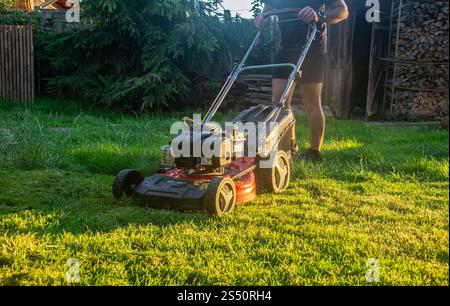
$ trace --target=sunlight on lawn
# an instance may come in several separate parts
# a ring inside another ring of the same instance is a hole
[[[76,258],[80,263],[80,285],[366,285],[367,260],[376,259],[381,264],[380,285],[449,285],[449,185],[448,132],[431,125],[413,129],[402,125],[391,127],[367,126],[364,122],[329,120],[324,156],[324,162],[313,165],[295,159],[291,186],[284,194],[263,194],[248,205],[240,206],[232,215],[222,218],[213,218],[203,215],[142,208],[127,200],[116,202],[111,196],[111,186],[115,174],[124,168],[137,168],[150,175],[159,165],[159,148],[170,140],[169,127],[177,118],[106,116],[102,113],[77,111],[70,113],[50,111],[58,102],[42,101],[33,106],[3,106],[0,115],[0,130],[14,136],[14,142],[3,142],[0,148],[0,285],[68,285],[65,276],[68,258]],[[302,148],[308,144],[305,118],[299,118],[298,133]]]
[[[348,139],[336,140],[332,139],[325,144],[325,146],[324,150],[327,151],[341,151],[355,148],[359,148],[365,145],[355,139]]]

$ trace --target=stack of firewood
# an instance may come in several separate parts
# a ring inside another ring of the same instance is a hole
[[[231,94],[233,102],[235,100],[234,108],[240,110],[248,108],[250,106],[261,105],[259,104],[270,105],[272,102],[272,76],[264,74],[247,74],[249,75],[244,75],[239,78],[236,85]],[[293,106],[301,106],[301,97],[298,90],[296,90],[296,94],[294,94],[293,101]]]
[[[396,74],[393,110],[395,114],[408,119],[429,119],[442,117],[448,114],[448,90],[449,78],[448,74],[449,48],[449,3],[445,1],[430,1],[404,0],[400,22],[400,29],[397,43],[396,25],[393,30],[391,55],[395,53],[395,49],[398,43],[397,56]],[[392,79],[390,85],[392,90]]]

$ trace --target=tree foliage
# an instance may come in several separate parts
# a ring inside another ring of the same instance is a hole
[[[234,64],[245,52],[255,33],[252,22],[236,16],[232,22],[224,22],[215,0],[82,0],[82,24],[62,33],[56,33],[38,13],[28,13],[13,9],[17,7],[15,0],[0,3],[0,24],[30,24],[34,26],[34,34],[38,88],[46,88],[48,94],[66,98],[82,99],[95,103],[134,111],[139,110],[144,111],[161,106],[183,106],[187,104],[191,106],[204,101],[216,92],[223,78],[232,68]]]
[[[205,74],[209,75],[218,58],[232,48],[242,44],[238,39],[233,39],[236,43],[230,45],[225,42],[230,38],[223,31],[223,26],[216,13],[212,1],[182,0],[83,0],[82,5],[82,17],[87,24],[81,28],[54,35],[49,41],[47,48],[52,57],[52,64],[55,76],[50,79],[49,88],[52,93],[77,96],[111,106],[118,105],[127,109],[147,110],[160,105],[179,105],[185,101],[191,102],[192,92],[196,88],[200,75]]]
[[[264,6],[264,0],[252,0],[251,4],[252,6],[251,11],[253,12],[253,16],[255,17],[260,14],[262,13]]]

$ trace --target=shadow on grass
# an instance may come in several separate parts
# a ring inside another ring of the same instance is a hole
[[[85,145],[66,150],[61,156],[67,163],[61,167],[66,171],[54,170],[47,171],[44,167],[33,171],[0,171],[0,216],[0,229],[12,232],[28,232],[40,234],[69,232],[76,234],[88,232],[108,232],[131,226],[157,226],[162,227],[182,223],[193,223],[201,227],[209,219],[206,215],[148,209],[137,206],[130,201],[115,202],[112,197],[111,188],[115,174],[124,168],[136,168],[148,176],[158,168],[158,149],[154,148],[144,149],[143,145],[137,146],[91,142]],[[304,178],[325,178],[335,181],[357,183],[399,175],[402,180],[409,176],[425,181],[439,181],[448,180],[448,146],[443,149],[441,140],[431,142],[428,147],[422,147],[413,139],[411,134],[402,134],[391,141],[381,142],[359,138],[330,138],[325,146],[323,163],[315,164],[296,162],[293,177],[294,181],[300,181]],[[312,194],[321,195],[321,189],[311,186],[306,186]],[[353,186],[355,193],[362,193],[358,186]]]
[[[0,229],[12,233],[33,233],[38,235],[70,233],[76,235],[86,233],[92,234],[113,232],[117,230],[132,227],[155,227],[163,228],[169,226],[184,224],[194,224],[201,227],[211,218],[205,214],[152,209],[130,205],[126,206],[117,206],[109,209],[102,207],[101,211],[97,209],[61,208],[57,210],[38,205],[33,205],[25,208],[20,206],[10,207],[6,209],[1,207],[2,198],[0,198],[0,216],[2,220],[0,223]]]
[[[112,196],[111,189],[113,178],[109,176],[62,172],[35,171],[15,175],[11,173],[0,172],[0,183],[5,182],[4,187],[0,192],[0,229],[13,233],[31,233],[42,234],[51,233],[55,234],[67,232],[75,234],[86,233],[109,232],[132,226],[153,226],[162,227],[189,223],[201,226],[210,219],[204,214],[171,211],[152,209],[138,206],[130,200],[115,201]]]

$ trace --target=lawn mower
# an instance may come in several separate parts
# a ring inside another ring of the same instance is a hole
[[[162,148],[161,169],[158,173],[146,178],[138,170],[126,169],[117,174],[113,186],[113,195],[117,200],[124,196],[129,197],[139,204],[148,207],[178,210],[202,211],[215,215],[231,214],[237,204],[242,204],[253,200],[259,194],[264,192],[281,193],[289,186],[292,163],[292,149],[291,136],[296,124],[296,119],[291,109],[286,106],[286,101],[297,79],[301,77],[301,67],[315,37],[317,30],[316,24],[311,24],[309,32],[296,64],[291,63],[250,66],[246,65],[247,60],[258,44],[263,34],[260,29],[241,63],[235,66],[201,123],[202,130],[198,139],[201,143],[211,139],[220,140],[216,155],[192,157],[191,153],[174,157],[173,144],[176,139],[194,143],[193,128],[189,124],[189,133],[181,133],[169,145]],[[251,71],[287,67],[292,69],[286,88],[279,102],[274,106],[260,105],[243,111],[231,122],[237,127],[250,123],[260,126],[267,126],[266,133],[257,132],[258,144],[254,155],[250,153],[249,135],[237,129],[227,133],[211,126],[212,120],[238,77],[244,73]],[[293,19],[278,20],[279,14],[299,12],[299,9],[283,9],[265,13],[265,17],[277,23],[293,21]],[[278,126],[274,131],[268,128],[269,124]],[[193,123],[185,118],[184,123]],[[260,165],[265,161],[265,167]]]

